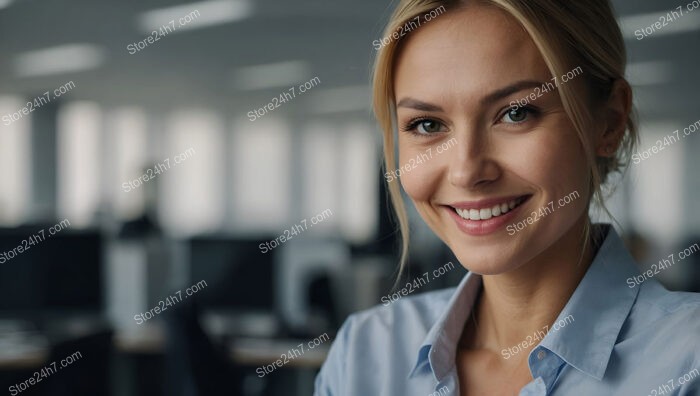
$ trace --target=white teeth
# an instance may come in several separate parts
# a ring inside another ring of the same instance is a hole
[[[486,220],[491,218],[492,216],[492,212],[490,208],[485,208],[487,209],[481,209],[480,212],[480,219],[482,220]]]
[[[485,220],[502,215],[508,212],[514,208],[522,202],[521,200],[512,200],[506,203],[497,204],[490,208],[474,209],[455,209],[459,216],[465,219],[472,220]]]
[[[480,218],[480,211],[476,209],[470,209],[469,212],[469,216],[471,220],[479,220]]]

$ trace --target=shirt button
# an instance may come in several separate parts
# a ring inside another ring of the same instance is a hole
[[[539,360],[543,360],[546,355],[546,352],[544,350],[540,350],[537,354],[537,357]]]

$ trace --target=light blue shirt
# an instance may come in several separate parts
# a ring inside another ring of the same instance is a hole
[[[528,361],[533,380],[521,389],[520,395],[557,395],[596,396],[600,395],[677,396],[700,395],[700,293],[668,292],[652,277],[638,285],[627,280],[641,274],[617,233],[608,225],[603,225],[606,237],[589,269],[548,333],[540,341],[536,335],[524,342],[535,346],[529,353]],[[456,288],[404,297],[397,301],[351,315],[340,329],[326,361],[316,379],[314,396],[433,396],[460,395],[455,361],[457,344],[481,286],[481,276],[469,272]],[[511,346],[502,351],[504,358],[525,352],[518,346]]]

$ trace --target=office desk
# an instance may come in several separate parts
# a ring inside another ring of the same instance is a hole
[[[5,370],[19,370],[37,368],[43,367],[47,362],[50,350],[47,338],[33,330],[24,330],[17,328],[9,329],[5,328],[0,334],[0,369]]]
[[[262,366],[271,364],[279,359],[285,353],[288,362],[285,366],[293,367],[320,368],[325,360],[328,353],[330,341],[325,344],[317,346],[313,349],[309,349],[306,340],[282,339],[266,339],[240,338],[231,342],[229,346],[229,350],[231,358],[234,362],[240,365],[253,366]],[[303,353],[294,353],[289,351],[295,349],[301,351],[299,347],[300,342],[304,344],[304,349]]]
[[[165,346],[165,326],[161,323],[158,322],[141,325],[134,328],[119,330],[115,333],[114,342],[115,349],[120,352],[134,354],[163,354]]]
[[[107,325],[101,317],[93,315],[71,317],[66,319],[55,319],[47,322],[44,330],[40,331],[20,320],[4,320],[0,328],[0,369],[6,370],[39,369],[53,362],[48,361],[52,347],[59,343],[84,337],[105,329]]]
[[[227,352],[231,360],[238,365],[247,366],[260,366],[270,364],[281,358],[282,354],[286,353],[304,343],[304,353],[292,359],[284,366],[304,368],[320,368],[326,358],[331,340],[310,350],[306,344],[309,340],[253,338],[238,338],[226,344]],[[126,330],[117,331],[114,338],[115,348],[120,352],[135,354],[163,354],[165,349],[165,325],[161,322],[154,322],[141,325],[137,328]]]
[[[37,369],[44,367],[47,362],[49,354],[48,352],[48,348],[41,350],[27,351],[19,353],[5,350],[0,350],[0,370],[19,370],[36,368]]]

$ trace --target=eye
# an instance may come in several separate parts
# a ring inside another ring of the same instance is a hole
[[[418,118],[420,119],[415,119],[409,122],[403,130],[414,133],[418,135],[428,135],[444,131],[443,124],[440,122],[432,119],[422,118]]]
[[[500,120],[501,121],[506,123],[515,124],[521,123],[527,120],[529,115],[536,113],[534,109],[527,107],[512,107],[507,110]]]

